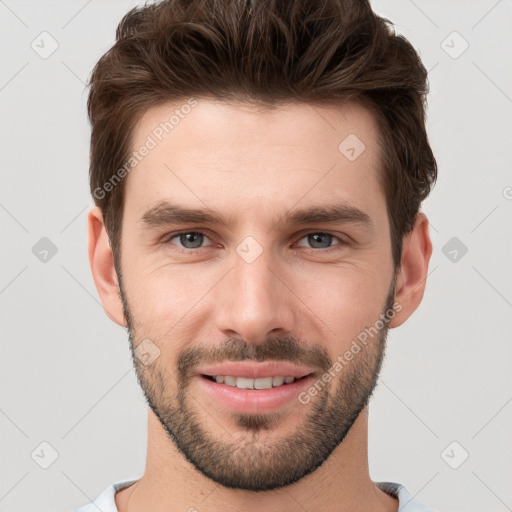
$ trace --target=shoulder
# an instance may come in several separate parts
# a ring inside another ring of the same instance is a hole
[[[115,494],[119,491],[136,482],[139,479],[129,479],[116,482],[110,485],[93,501],[77,509],[73,512],[98,512],[99,509],[103,512],[118,512],[115,501]]]
[[[393,482],[374,482],[375,485],[381,490],[398,499],[399,503],[399,507],[398,508],[400,512],[437,512],[432,509],[425,506],[419,503],[411,496],[406,487],[401,484]]]

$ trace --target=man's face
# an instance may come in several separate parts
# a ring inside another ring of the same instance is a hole
[[[138,377],[152,411],[182,454],[203,474],[224,486],[252,490],[275,489],[294,482],[318,468],[344,439],[374,389],[384,352],[387,326],[381,314],[388,318],[393,304],[394,279],[385,197],[378,180],[380,169],[376,126],[370,113],[356,104],[325,108],[302,104],[284,105],[273,111],[202,100],[166,134],[158,129],[180,105],[154,107],[145,114],[134,132],[133,151],[148,143],[148,136],[157,143],[127,177],[121,246],[122,296]],[[345,206],[341,216],[326,218],[292,218],[295,211]],[[176,219],[176,207],[221,215],[228,224],[190,218]],[[287,385],[278,377],[305,376]],[[143,364],[135,354],[149,353]],[[247,386],[266,387],[270,389],[238,389]]]

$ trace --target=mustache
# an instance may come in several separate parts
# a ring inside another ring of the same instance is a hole
[[[228,338],[219,346],[204,346],[190,347],[182,351],[177,359],[177,366],[179,379],[182,383],[188,379],[195,368],[201,364],[209,364],[225,362],[236,362],[248,360],[256,362],[273,361],[281,361],[315,368],[326,373],[333,363],[326,349],[319,346],[312,346],[292,337],[284,338],[268,338],[261,343],[255,344],[250,344],[243,340],[235,338]]]

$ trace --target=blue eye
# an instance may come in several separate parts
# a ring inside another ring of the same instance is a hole
[[[201,248],[201,245],[204,240],[204,238],[208,238],[204,233],[191,231],[192,232],[183,232],[177,233],[173,235],[167,239],[167,243],[169,243],[175,238],[179,237],[179,241],[183,248],[191,250]]]
[[[318,232],[313,232],[315,233],[310,233],[302,237],[301,239],[307,239],[308,243],[312,244],[313,248],[320,249],[331,249],[331,247],[319,247],[318,244],[322,245],[322,244],[326,243],[331,244],[334,238],[338,240],[343,243],[338,245],[343,245],[344,242],[338,237],[328,233]]]
[[[162,240],[163,244],[177,246],[177,250],[183,252],[192,252],[199,249],[206,248],[202,246],[205,240],[210,240],[206,234],[200,231],[183,231],[181,232],[171,233]],[[307,239],[307,242],[313,246],[304,248],[312,250],[319,249],[314,252],[329,252],[332,250],[339,250],[348,245],[348,242],[337,236],[329,233],[321,232],[311,232],[302,236],[299,240]],[[337,240],[339,242],[332,246],[333,240]],[[171,241],[178,238],[179,244]],[[299,244],[294,247],[303,247]]]

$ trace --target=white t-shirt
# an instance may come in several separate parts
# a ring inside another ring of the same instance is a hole
[[[106,488],[94,501],[75,510],[74,512],[98,512],[99,509],[102,512],[118,512],[115,502],[115,494],[122,489],[136,482],[139,479],[131,479],[117,482]],[[415,501],[404,486],[400,484],[392,482],[373,482],[377,487],[383,491],[399,500],[399,504],[398,508],[399,512],[436,512],[431,509],[424,506]]]

